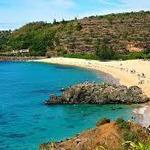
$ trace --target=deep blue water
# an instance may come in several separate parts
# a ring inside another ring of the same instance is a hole
[[[83,82],[87,80],[99,82],[103,82],[103,77],[96,73],[91,71],[73,67],[68,67],[38,63],[5,62],[1,62],[0,65],[0,150],[37,150],[40,143],[51,141],[60,140],[73,136],[87,128],[94,127],[97,120],[101,118],[106,117],[113,119],[119,117],[123,117],[126,119],[130,118],[132,114],[132,106],[118,105],[72,105],[52,106],[48,107],[42,104],[44,100],[48,99],[50,93],[60,94],[60,89],[78,83]]]

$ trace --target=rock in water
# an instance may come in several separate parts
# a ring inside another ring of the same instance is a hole
[[[132,86],[128,88],[125,86],[121,86],[106,84],[85,83],[84,83],[83,84],[79,84],[71,87],[67,89],[63,92],[62,96],[54,96],[56,95],[50,96],[50,99],[44,103],[48,105],[61,104],[108,104],[117,103],[124,104],[143,103],[147,102],[150,100],[147,96],[143,94],[142,90],[138,87],[136,86]]]

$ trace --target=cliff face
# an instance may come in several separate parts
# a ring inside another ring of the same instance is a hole
[[[135,124],[131,122],[126,122],[121,119],[119,119],[115,122],[107,122],[103,121],[102,120],[101,125],[97,125],[97,127],[88,131],[86,131],[75,137],[71,139],[64,141],[53,143],[49,143],[40,145],[40,150],[85,150],[125,150],[130,149],[128,144],[122,145],[127,141],[132,140],[133,142],[138,141],[142,142],[143,143],[147,143],[150,137],[148,132],[143,128],[139,125]]]
[[[144,103],[149,101],[150,99],[142,93],[142,91],[139,87],[135,86],[128,88],[125,86],[121,86],[105,84],[104,84],[85,83],[82,84],[79,84],[71,87],[67,89],[63,92],[62,96],[51,96],[49,100],[47,101],[46,102],[47,105],[62,104],[102,104],[121,103],[127,104],[140,103]]]

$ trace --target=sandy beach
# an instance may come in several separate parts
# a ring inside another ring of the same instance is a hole
[[[36,61],[41,62],[54,64],[69,65],[73,66],[82,67],[89,69],[100,71],[109,74],[116,79],[119,80],[120,84],[128,86],[139,86],[143,91],[146,95],[150,97],[150,61],[138,60],[117,61],[102,62],[95,60],[76,59],[74,58],[65,58],[60,57],[56,58],[52,58],[36,60]]]
[[[106,73],[110,75],[114,78],[118,80],[121,85],[124,85],[128,87],[131,86],[139,86],[148,97],[150,97],[150,61],[141,60],[137,60],[117,61],[113,61],[103,62],[95,60],[90,60],[71,58],[66,58],[59,57],[55,58],[52,58],[36,60],[34,61],[39,62],[55,64],[68,65],[86,68],[89,69],[99,71]],[[135,110],[135,113],[141,115],[143,115],[143,119],[140,119],[139,122],[144,126],[148,126],[149,123],[150,125],[150,119],[146,119],[146,118],[150,118],[150,107],[148,104],[143,106],[139,109]]]

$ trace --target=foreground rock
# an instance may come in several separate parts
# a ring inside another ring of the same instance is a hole
[[[98,123],[97,127],[88,131],[86,131],[75,137],[68,140],[54,143],[49,143],[40,145],[40,150],[105,150],[117,150],[130,149],[130,145],[129,144],[125,144],[126,141],[139,142],[144,143],[142,144],[147,144],[149,141],[150,136],[148,130],[144,128],[143,128],[139,125],[135,124],[131,122],[127,122],[121,119],[117,119],[117,121],[115,122],[110,122],[106,120],[105,122],[105,120],[100,123]]]
[[[143,103],[148,102],[150,99],[145,95],[144,95],[142,91],[139,87],[135,86],[128,88],[125,86],[121,86],[105,84],[104,84],[85,83],[82,84],[79,84],[71,87],[67,89],[63,92],[62,96],[58,96],[52,95],[49,100],[45,102],[46,105],[63,104],[103,104],[120,103],[124,104]]]

